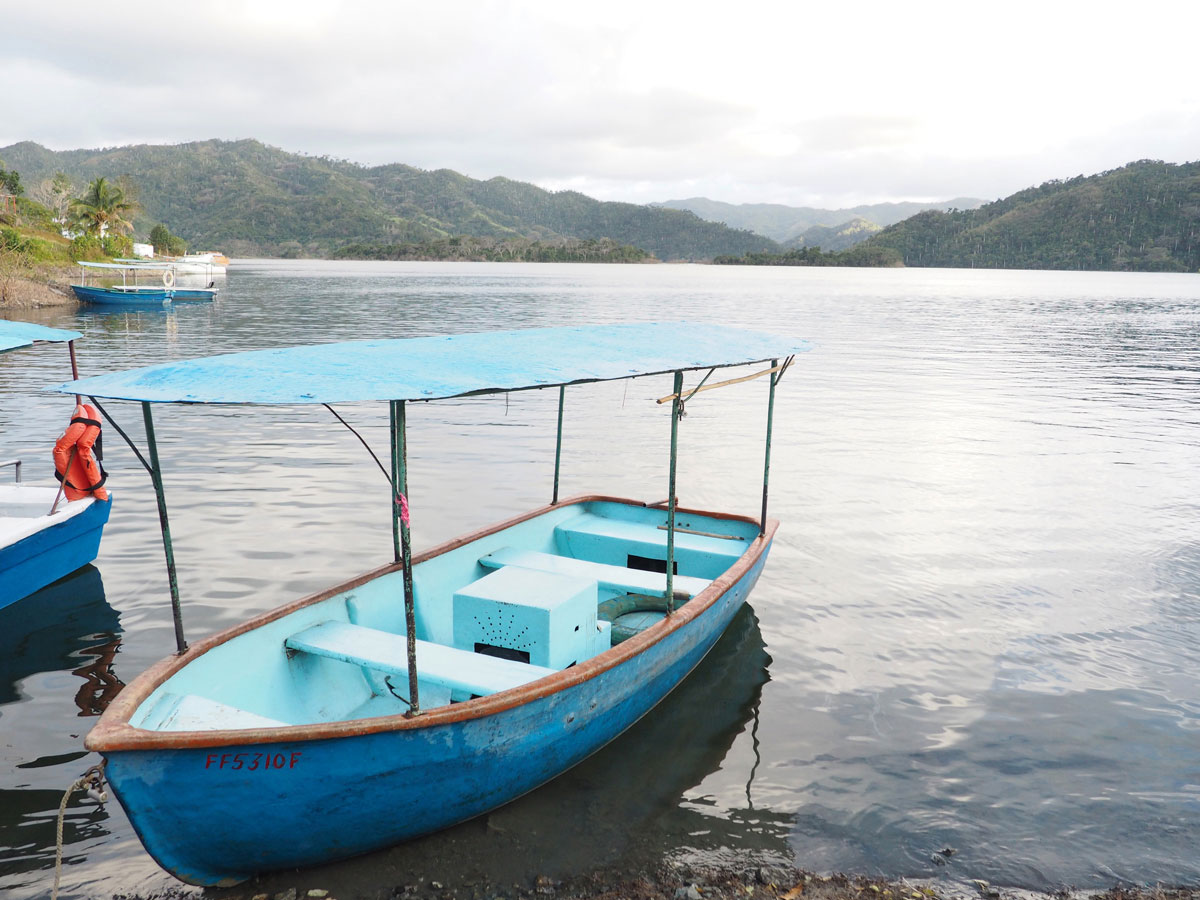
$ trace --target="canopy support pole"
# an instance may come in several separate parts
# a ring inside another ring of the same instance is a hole
[[[778,360],[772,360],[772,372],[770,377],[769,396],[766,433],[762,499],[762,507],[760,529],[760,536],[765,535],[767,519],[768,491],[773,421],[773,412],[776,388],[779,379],[782,375],[782,371],[776,371],[778,364]]]
[[[565,385],[560,385],[558,406],[557,427],[553,491],[551,505],[557,505],[559,493],[560,469],[562,442],[563,416],[565,397]]]
[[[682,402],[680,396],[682,392],[683,373],[680,369],[674,373],[674,398],[672,402],[668,508],[666,575],[666,595],[668,615],[674,612],[674,594],[673,589],[675,524],[678,441],[678,426]]]
[[[401,509],[398,498],[398,472],[400,467],[397,454],[397,415],[396,411],[397,403],[393,400],[389,405],[390,466],[389,485],[392,489],[391,510],[394,562],[402,562],[401,523]]]
[[[68,348],[72,372],[72,376],[73,380],[79,380],[79,374],[74,341],[68,341]],[[76,404],[81,405],[82,401],[81,396],[76,393]]]
[[[409,709],[406,716],[414,716],[420,713],[416,656],[416,634],[410,532],[405,509],[407,504],[406,419],[405,401],[394,401],[389,402],[391,407],[391,441],[393,480],[392,510],[394,535],[398,531],[400,539],[399,555],[403,572],[409,690]]]
[[[163,484],[154,431],[150,403],[143,400],[142,404],[149,457],[149,469],[156,495],[171,596],[177,651],[181,654],[188,648],[184,635],[178,585]]]

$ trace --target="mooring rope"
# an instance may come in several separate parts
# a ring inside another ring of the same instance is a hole
[[[66,790],[60,803],[57,820],[56,835],[55,874],[51,899],[57,900],[60,886],[61,876],[65,811],[71,795],[77,791],[87,789],[88,795],[97,801],[102,810],[108,794],[103,790],[104,779],[103,775],[104,763],[91,767]]]

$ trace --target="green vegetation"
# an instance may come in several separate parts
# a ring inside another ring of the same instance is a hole
[[[785,243],[785,249],[805,247],[818,247],[826,251],[839,251],[849,249],[882,230],[882,226],[861,217],[856,217],[837,226],[832,227],[819,225],[808,228],[798,237]]]
[[[891,249],[901,254],[906,266],[1161,271],[1196,271],[1200,266],[1200,163],[1175,164],[1145,160],[1093,176],[1046,182],[975,210],[925,212],[882,231],[867,242],[867,246]]]
[[[27,141],[2,149],[5,158],[19,167],[31,182],[41,182],[60,172],[82,184],[115,172],[128,174],[139,185],[141,208],[132,218],[137,233],[148,233],[155,223],[166,222],[192,245],[217,246],[230,255],[327,256],[348,245],[425,244],[461,236],[506,241],[610,240],[636,247],[663,260],[707,260],[716,255],[780,250],[771,239],[703,220],[689,212],[623,203],[605,203],[571,191],[553,192],[502,177],[479,181],[449,170],[426,171],[403,165],[364,167],[340,160],[287,153],[252,140],[54,152]]]
[[[127,200],[124,191],[101,176],[91,183],[84,195],[71,201],[68,208],[69,224],[87,234],[101,236],[111,232],[131,232],[134,226],[126,217],[135,211],[137,205]]]
[[[533,241],[521,238],[505,240],[457,236],[434,241],[382,244],[350,244],[335,251],[332,257],[340,259],[403,260],[439,260],[448,261],[636,263],[652,259],[646,251],[607,239],[590,240],[560,239],[549,241]]]
[[[187,242],[177,235],[173,235],[165,224],[159,223],[150,230],[149,240],[156,254],[171,256],[182,256],[187,251]]]
[[[780,253],[748,253],[742,257],[718,256],[713,260],[713,264],[726,265],[816,266],[871,267],[897,267],[903,264],[899,253],[889,248],[869,247],[859,245],[843,251],[824,252],[818,247],[799,248]]]
[[[54,152],[28,142],[0,149],[8,167],[45,211],[37,228],[48,234],[66,216],[73,183],[89,185],[85,205],[96,208],[101,197],[89,197],[99,181],[130,206],[114,213],[141,235],[169,221],[168,237],[220,248],[231,255],[411,259],[573,259],[632,261],[641,258],[627,247],[665,261],[715,259],[724,264],[882,266],[920,266],[1195,271],[1200,267],[1200,162],[1179,165],[1144,161],[1098,175],[1050,182],[975,209],[925,210],[860,242],[885,215],[901,216],[910,206],[892,203],[839,211],[841,224],[798,220],[797,213],[829,212],[763,204],[740,207],[704,201],[704,216],[743,211],[753,223],[790,228],[788,245],[678,209],[601,202],[572,191],[551,192],[503,177],[480,181],[449,170],[428,171],[402,165],[366,167],[339,160],[286,153],[252,140]],[[98,237],[81,238],[75,253],[124,255],[114,242],[128,239],[115,222]],[[23,222],[35,216],[23,195],[16,201]]]
[[[0,161],[0,191],[11,195],[17,197],[21,196],[24,192],[19,173],[14,170],[6,170]]]

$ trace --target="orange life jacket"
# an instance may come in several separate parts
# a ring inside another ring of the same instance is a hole
[[[92,450],[100,438],[101,425],[94,407],[89,404],[76,405],[73,416],[68,427],[56,443],[53,452],[57,479],[62,482],[65,495],[69,501],[93,496],[100,501],[107,501],[108,494],[103,485],[107,477],[99,460],[100,447],[96,446],[95,456]]]

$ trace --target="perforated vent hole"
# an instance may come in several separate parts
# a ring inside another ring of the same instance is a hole
[[[496,608],[494,613],[483,616],[476,615],[474,619],[480,635],[486,638],[485,643],[498,647],[522,648],[527,649],[531,646],[527,626],[517,626],[514,616]]]

